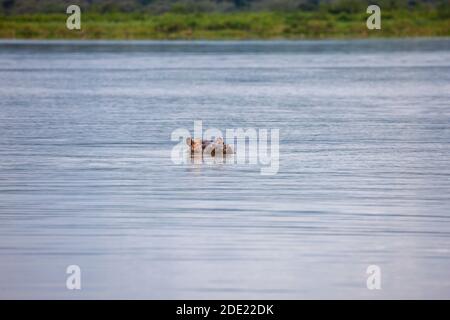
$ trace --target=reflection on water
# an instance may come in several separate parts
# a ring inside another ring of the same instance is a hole
[[[77,42],[0,42],[0,298],[440,298],[450,298],[450,109],[450,40],[440,40],[187,43],[183,42]],[[191,130],[194,120],[202,120],[205,127],[280,129],[280,169],[275,176],[261,176],[259,165],[191,161],[178,165],[171,162],[171,131],[181,127]],[[82,268],[82,291],[67,291],[65,268],[72,263]],[[366,289],[366,267],[372,263],[382,267],[382,291]]]

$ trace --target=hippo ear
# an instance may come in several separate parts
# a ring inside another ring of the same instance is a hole
[[[187,137],[189,138],[186,138],[186,143],[189,147],[190,145],[191,147],[192,141],[191,137]]]

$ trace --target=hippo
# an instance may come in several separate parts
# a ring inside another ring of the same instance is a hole
[[[233,148],[229,145],[224,143],[223,138],[219,137],[214,140],[203,140],[199,138],[192,139],[190,137],[185,140],[187,144],[190,148],[191,154],[198,153],[202,152],[204,154],[208,154],[212,156],[215,156],[217,152],[225,154],[233,154],[234,152]]]

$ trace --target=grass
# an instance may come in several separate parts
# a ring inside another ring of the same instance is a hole
[[[450,15],[437,11],[414,11],[397,10],[382,12],[382,30],[367,30],[366,25],[367,14],[363,13],[297,12],[285,13],[267,12],[205,13],[188,14],[178,13],[168,13],[161,15],[154,15],[134,13],[110,13],[106,14],[88,13],[82,13],[82,30],[67,30],[66,25],[67,14],[41,14],[14,16],[0,16],[0,38],[31,39],[202,39],[209,40],[242,39],[298,39],[343,38],[450,36]]]

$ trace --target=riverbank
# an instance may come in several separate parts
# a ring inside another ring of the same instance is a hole
[[[382,11],[382,30],[367,30],[366,25],[367,13],[358,14],[319,12],[297,12],[287,13],[265,12],[209,13],[186,14],[168,13],[160,15],[138,14],[134,13],[82,14],[81,21],[81,30],[67,30],[66,25],[67,14],[43,14],[4,16],[0,17],[0,38],[7,39],[151,39],[198,39],[213,40],[264,39],[309,39],[332,38],[413,37],[427,37],[450,36],[450,20],[445,13],[437,11],[413,11],[396,10],[396,11]]]

